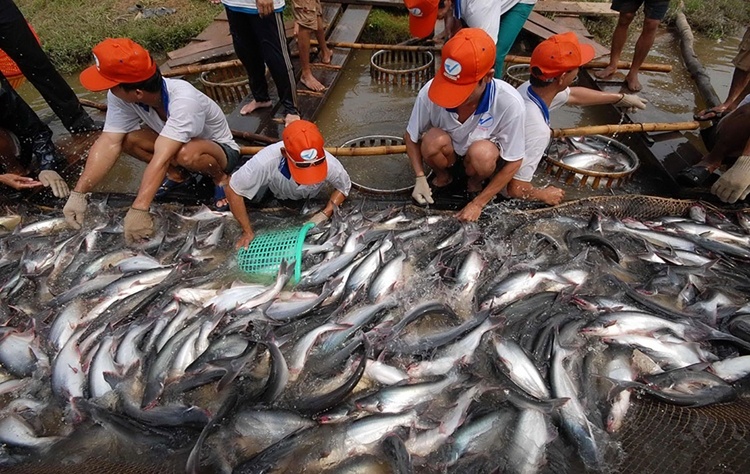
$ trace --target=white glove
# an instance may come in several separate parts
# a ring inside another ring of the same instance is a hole
[[[733,203],[740,199],[745,199],[750,192],[750,156],[746,155],[739,157],[733,166],[728,169],[712,186],[711,192],[716,195],[724,202]]]
[[[66,197],[70,194],[68,185],[58,173],[52,170],[43,170],[38,174],[38,179],[45,187],[49,187],[52,191],[55,197],[62,198]]]
[[[412,193],[412,197],[416,200],[416,202],[422,205],[429,203],[431,204],[435,203],[432,197],[432,192],[428,182],[426,176],[422,175],[417,177],[416,178],[414,189]]]
[[[63,213],[67,224],[74,229],[80,229],[84,222],[87,205],[87,197],[85,193],[80,193],[72,190],[66,204],[63,209]]]
[[[647,100],[640,97],[636,95],[630,94],[622,94],[622,98],[614,104],[615,107],[627,109],[625,110],[630,113],[634,112],[638,109],[642,110],[646,108]]]
[[[311,217],[307,222],[313,224],[317,226],[324,222],[328,219],[328,217],[325,213],[321,211],[322,212],[318,212]]]

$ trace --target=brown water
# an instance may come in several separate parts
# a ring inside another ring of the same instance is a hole
[[[336,146],[361,136],[378,135],[402,137],[418,90],[412,86],[402,86],[378,83],[369,76],[369,62],[371,52],[359,50],[354,52],[322,112],[316,120],[329,146]],[[673,72],[669,74],[643,72],[640,78],[645,90],[640,94],[650,102],[648,110],[638,113],[636,119],[645,122],[657,122],[690,121],[695,112],[705,107],[682,62],[677,37],[669,30],[663,27],[659,32],[647,62],[672,64]],[[342,159],[354,180],[375,188],[388,189],[401,188],[412,184],[413,175],[405,155],[384,159],[380,157],[351,157]],[[738,31],[735,36],[719,41],[696,37],[695,51],[710,75],[713,86],[721,100],[726,97],[733,70],[731,60],[736,53],[742,31]],[[617,122],[608,106],[584,108],[564,107],[552,113],[552,128],[560,128]],[[110,175],[112,178],[99,186],[98,191],[117,192],[136,192],[144,165],[127,156],[117,162]],[[18,91],[52,127],[56,134],[66,133],[43,100],[27,82]],[[552,183],[567,190],[567,199],[608,192],[604,190],[595,193],[586,187],[565,186],[540,172],[535,180],[541,185]],[[97,102],[105,102],[105,93],[93,93],[82,88],[76,74],[66,77],[69,83],[80,97]],[[654,185],[646,181],[645,190],[637,183],[644,182],[639,175],[636,181],[621,189],[627,192],[646,192]],[[636,37],[635,31],[625,48],[624,59],[629,59]],[[94,109],[87,109],[95,119],[104,120],[104,114]],[[702,147],[697,132],[692,135],[696,145]]]

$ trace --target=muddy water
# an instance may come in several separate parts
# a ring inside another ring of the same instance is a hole
[[[326,139],[327,145],[336,146],[356,138],[371,135],[380,135],[402,137],[418,90],[414,87],[380,84],[369,76],[370,51],[355,51],[321,114],[316,120]],[[643,72],[640,77],[645,90],[640,94],[649,100],[649,110],[642,115],[642,121],[688,121],[704,105],[682,63],[678,41],[672,32],[663,27],[659,33],[647,61],[671,64],[674,68],[671,74]],[[385,157],[358,157],[342,158],[354,181],[378,189],[393,189],[411,185],[413,176],[405,156]],[[731,60],[736,53],[742,31],[720,42],[697,37],[695,45],[696,52],[709,73],[715,90],[722,100],[726,97],[733,70]],[[611,108],[602,106],[585,108],[563,107],[552,114],[552,127],[558,128],[617,122],[617,117],[612,116]],[[127,156],[118,161],[110,174],[111,178],[99,186],[98,191],[119,192],[136,192],[144,165]],[[26,83],[20,89],[20,93],[29,103],[51,126],[57,135],[66,133],[47,105],[30,84]],[[565,186],[540,172],[536,178],[537,184],[553,183],[566,189],[568,198],[611,192],[606,190],[594,192],[587,187]],[[636,175],[636,180],[620,189],[621,192],[658,192],[658,183],[646,176]],[[81,87],[76,74],[66,77],[69,83],[80,97],[97,102],[105,102],[105,94],[89,92]],[[624,59],[628,59],[637,36],[633,34],[625,48]],[[104,114],[94,109],[87,109],[95,119],[103,120]],[[697,146],[702,146],[696,132],[693,137]]]

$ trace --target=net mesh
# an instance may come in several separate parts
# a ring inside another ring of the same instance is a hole
[[[274,275],[278,272],[281,262],[285,261],[290,265],[295,264],[295,282],[299,281],[301,272],[301,257],[302,245],[308,230],[315,225],[309,223],[300,228],[267,232],[256,236],[247,248],[241,248],[238,252],[237,258],[238,266],[241,270],[249,274],[264,275]]]

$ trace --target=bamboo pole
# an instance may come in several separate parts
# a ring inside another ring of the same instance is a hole
[[[615,124],[588,126],[562,129],[553,129],[551,135],[554,138],[573,136],[598,135],[605,135],[619,133],[633,133],[663,131],[681,131],[698,129],[701,125],[696,121],[678,122],[671,123],[667,122],[661,123],[643,123],[621,124]]]
[[[345,156],[349,157],[354,156],[367,156],[384,155],[406,153],[406,145],[382,145],[384,146],[364,147],[326,147],[325,150],[336,156]],[[261,151],[264,147],[258,146],[248,146],[244,147],[241,147],[240,152],[244,155],[254,155]]]
[[[189,65],[175,68],[162,73],[163,77],[171,77],[202,73],[203,72],[234,67],[243,65],[242,64],[239,59],[232,60],[212,63],[207,64]]]
[[[103,103],[100,103],[92,101],[87,99],[79,98],[79,103],[84,106],[94,108],[101,111],[106,111],[107,109],[107,105]]]

